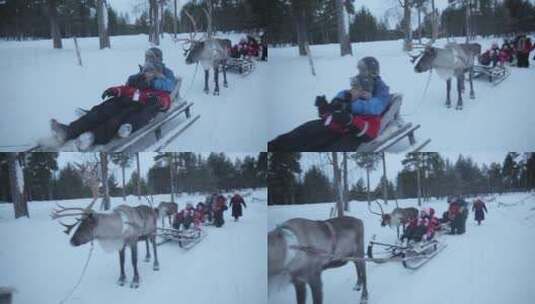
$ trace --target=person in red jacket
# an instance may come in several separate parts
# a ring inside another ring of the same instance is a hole
[[[472,207],[472,211],[474,211],[475,221],[477,221],[478,225],[480,225],[482,221],[483,221],[485,217],[485,213],[488,213],[488,211],[485,204],[482,199],[478,197],[474,202]]]
[[[532,42],[530,38],[525,35],[519,35],[515,40],[515,47],[517,54],[517,67],[520,67],[529,68],[529,55],[533,48]]]
[[[232,209],[232,215],[235,219],[235,221],[238,221],[239,217],[241,217],[243,213],[242,212],[242,204],[245,208],[247,207],[245,202],[242,196],[237,193],[235,193],[233,197],[231,199],[229,204]]]
[[[171,99],[169,94],[177,81],[168,79],[163,75],[164,67],[161,63],[146,62],[140,73],[129,77],[126,85],[108,88],[101,96],[105,101],[94,107],[82,116],[67,125],[59,123],[56,119],[51,119],[51,128],[59,145],[69,140],[75,139],[79,150],[83,151],[94,145],[107,144],[114,136],[127,137],[133,132],[144,126],[157,115],[159,111],[165,112],[171,107]],[[153,83],[163,83],[166,90],[154,88]]]

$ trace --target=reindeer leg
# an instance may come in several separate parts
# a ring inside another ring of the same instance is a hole
[[[447,81],[447,94],[446,107],[449,108],[451,107],[450,90],[451,92],[451,79],[450,77]]]
[[[303,282],[299,280],[293,280],[293,284],[295,288],[297,304],[305,304],[306,302],[306,284]]]
[[[150,254],[149,242],[148,237],[145,241],[146,247],[146,255],[144,261],[145,262],[150,262],[151,255]]]
[[[368,301],[367,279],[366,268],[366,262],[362,261],[358,261],[360,262],[357,262],[357,266],[358,270],[360,268],[359,273],[360,271],[360,278],[362,285],[361,301],[360,304],[366,304]]]
[[[124,286],[126,280],[125,269],[124,271],[125,253],[125,246],[119,250],[120,268],[120,277],[118,280],[118,285],[123,286]]]
[[[458,96],[458,100],[456,108],[458,110],[462,110],[463,106],[462,93],[464,90],[464,73],[462,76],[458,76],[457,79],[457,86]]]
[[[214,68],[214,79],[215,87],[214,92],[213,94],[217,96],[218,94],[219,96],[219,69],[217,65]]]
[[[209,88],[208,84],[209,78],[209,71],[207,68],[205,71],[205,86],[204,91],[207,95],[209,92]]]
[[[470,91],[470,99],[475,99],[475,94],[473,86],[473,68],[472,66],[469,70],[469,75]]]
[[[223,85],[225,88],[228,88],[227,76],[226,71],[227,67],[226,66],[226,61],[225,64],[222,65],[223,75],[224,82]]]
[[[313,300],[313,304],[322,304],[323,299],[322,286],[321,276],[321,272],[317,272],[319,273],[314,274],[312,278],[309,281],[309,283],[311,290]]]
[[[158,271],[159,269],[159,263],[157,254],[157,250],[156,237],[152,235],[151,240],[153,248],[154,259],[153,268],[154,271]]]
[[[139,275],[137,265],[137,242],[135,241],[130,245],[131,251],[131,260],[134,271],[134,276],[132,282],[130,286],[132,288],[138,288],[139,286]]]

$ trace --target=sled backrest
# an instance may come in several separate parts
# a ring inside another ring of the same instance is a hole
[[[402,95],[400,94],[391,94],[391,97],[390,95],[391,100],[390,104],[382,115],[381,122],[380,133],[383,132],[386,127],[392,122],[398,118],[401,106],[402,100]]]

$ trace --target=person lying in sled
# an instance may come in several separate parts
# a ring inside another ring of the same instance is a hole
[[[351,79],[351,89],[342,91],[329,103],[324,96],[317,97],[315,104],[318,109],[320,119],[310,121],[285,134],[279,136],[268,143],[268,151],[355,151],[362,143],[370,141],[377,137],[379,132],[382,114],[390,104],[391,100],[388,87],[382,80],[379,74],[379,63],[374,57],[365,57],[359,61],[357,66],[359,74]]]
[[[411,218],[406,228],[404,233],[401,238],[401,241],[407,240],[407,242],[414,241],[412,242],[428,241],[433,239],[435,232],[439,229],[440,225],[439,221],[434,215],[435,212],[433,208],[426,208],[421,210],[419,218]]]
[[[141,128],[147,124],[160,112],[165,112],[171,107],[171,99],[169,94],[173,91],[176,85],[176,79],[172,73],[165,75],[166,69],[163,64],[146,60],[140,72],[128,78],[126,85],[108,88],[101,96],[105,101],[95,106],[82,116],[67,125],[60,123],[55,119],[51,119],[51,128],[57,140],[60,145],[69,140],[76,139],[76,144],[79,150],[86,150],[93,145],[107,144],[110,140],[118,134],[122,138],[128,137],[131,133]]]

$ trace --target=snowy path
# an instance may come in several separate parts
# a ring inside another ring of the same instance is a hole
[[[339,57],[339,45],[322,45],[310,46],[318,77],[311,76],[307,57],[299,58],[296,48],[274,48],[270,54],[270,68],[275,76],[272,85],[276,89],[270,95],[270,106],[276,111],[270,111],[270,124],[269,135],[270,139],[290,130],[306,121],[317,118],[317,112],[314,105],[315,96],[324,94],[330,99],[339,91],[349,86],[349,78],[356,73],[356,64],[358,59],[367,56],[375,56],[380,60],[382,77],[389,86],[392,92],[403,94],[402,116],[407,121],[423,125],[416,133],[418,139],[432,138],[432,143],[425,148],[429,151],[529,151],[535,149],[535,139],[532,135],[532,131],[535,127],[535,103],[533,102],[535,94],[535,68],[525,69],[511,68],[511,76],[498,86],[493,87],[485,81],[475,80],[476,99],[471,101],[465,93],[463,112],[445,108],[446,84],[433,71],[427,92],[426,85],[429,77],[428,73],[416,74],[407,56],[401,50],[401,41],[379,41],[375,42],[353,44],[354,56]],[[404,151],[408,146],[405,141],[392,148],[392,152]],[[480,40],[484,50],[491,45],[492,40]],[[458,98],[454,97],[451,101],[455,104]]]
[[[101,101],[100,96],[106,88],[124,83],[128,76],[138,71],[138,65],[143,63],[145,50],[150,46],[145,35],[111,37],[112,49],[98,50],[98,38],[83,38],[79,39],[84,67],[77,66],[73,39],[63,39],[64,49],[54,51],[49,40],[41,40],[20,42],[0,41],[0,89],[2,93],[2,113],[0,121],[0,150],[18,150],[33,144],[40,138],[49,136],[49,119],[54,118],[66,123],[76,118],[74,111],[77,107],[90,108]],[[263,118],[266,104],[263,99],[262,80],[266,78],[267,64],[258,62],[256,71],[244,78],[234,74],[228,74],[229,88],[223,88],[220,78],[221,95],[217,97],[204,94],[204,72],[200,66],[195,76],[195,65],[185,65],[181,44],[175,44],[167,37],[160,42],[165,64],[177,75],[183,77],[182,93],[189,101],[194,102],[193,114],[201,114],[201,119],[168,147],[177,151],[228,151],[253,152],[265,150],[267,139],[267,121]],[[237,34],[226,35],[235,43],[243,35]],[[209,86],[213,91],[213,79]]]
[[[530,304],[535,296],[535,291],[532,287],[532,276],[535,271],[533,260],[535,248],[531,240],[535,237],[535,196],[524,204],[513,207],[498,208],[490,202],[489,215],[480,227],[473,222],[473,212],[469,217],[466,234],[459,236],[442,236],[447,246],[442,252],[417,271],[406,270],[399,263],[375,264],[368,263],[368,275],[369,303],[379,304],[398,303],[428,303],[447,304],[452,303],[463,304],[475,303],[498,304],[507,303]],[[356,277],[353,265],[347,265],[341,268],[329,270],[323,273],[324,297],[326,303],[358,303],[360,294],[352,290]],[[289,218],[299,216],[318,219],[325,218],[331,205],[322,204],[297,207],[270,207],[268,223],[269,229]],[[377,234],[378,239],[390,241],[395,239],[395,232],[386,228],[380,228],[378,217],[369,215],[364,203],[356,206],[354,202],[351,214],[364,219],[367,239],[373,234]],[[269,303],[294,304],[294,291],[292,287],[270,291]],[[497,197],[499,202],[512,203],[526,197],[525,193]],[[446,204],[444,201],[435,201],[426,206],[434,207],[440,214]],[[415,205],[414,201],[404,201],[401,205]]]
[[[226,222],[223,228],[206,227],[208,237],[187,252],[169,242],[158,247],[160,271],[154,272],[151,263],[143,263],[145,250],[143,242],[138,244],[139,264],[141,283],[139,290],[116,286],[119,275],[119,262],[117,253],[106,253],[97,242],[86,274],[80,286],[68,303],[157,303],[182,302],[190,304],[221,303],[235,303],[238,298],[245,303],[266,303],[266,213],[265,190],[261,190],[246,198],[248,208],[244,210],[244,216],[238,223],[231,220],[229,211],[225,215]],[[54,204],[47,202],[30,203],[31,219],[12,220],[12,206],[0,204],[0,285],[17,288],[14,303],[58,303],[69,291],[78,279],[89,250],[89,245],[71,247],[68,243],[68,237],[62,233],[62,227],[56,222],[50,220],[49,214]],[[129,249],[126,255],[125,267],[128,281],[132,279]],[[196,202],[201,197],[183,197],[178,200],[182,205],[189,200]],[[63,203],[84,206],[89,200],[77,200]],[[119,198],[114,198],[111,203],[115,206],[123,201]],[[252,200],[251,197],[263,198],[263,201]]]

